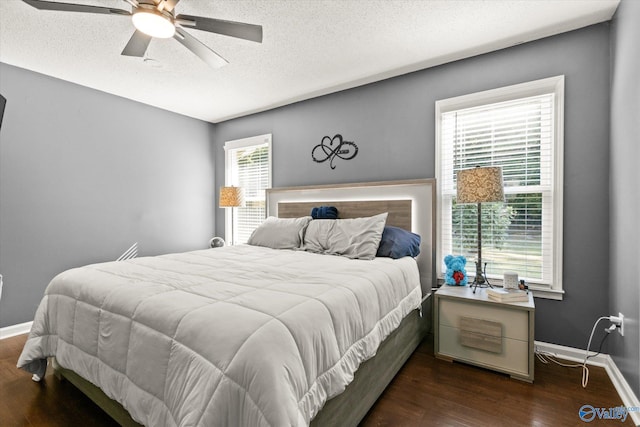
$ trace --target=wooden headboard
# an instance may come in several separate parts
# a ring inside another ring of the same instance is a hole
[[[412,200],[367,200],[365,201],[323,201],[321,205],[337,207],[339,214],[339,218],[354,218],[371,216],[386,212],[388,212],[387,225],[391,225],[411,231],[411,210]],[[309,215],[313,207],[319,206],[318,202],[280,202],[278,205],[278,216],[282,218],[295,218]]]
[[[385,212],[389,213],[387,224],[403,228],[420,235],[422,239],[421,252],[417,259],[420,271],[423,296],[429,295],[435,282],[435,229],[436,221],[435,214],[436,192],[435,179],[413,180],[313,186],[275,188],[266,190],[267,215],[288,218],[306,216],[310,215],[311,209],[318,206],[335,206],[338,210],[340,218],[350,218],[370,216]]]

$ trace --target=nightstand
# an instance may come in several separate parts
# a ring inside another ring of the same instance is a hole
[[[443,286],[435,293],[434,306],[434,348],[436,357],[451,361],[455,360],[509,374],[513,378],[533,382],[534,378],[534,333],[535,305],[531,292],[528,302],[508,303],[496,302],[488,299],[485,289],[477,288],[475,295],[470,287]]]

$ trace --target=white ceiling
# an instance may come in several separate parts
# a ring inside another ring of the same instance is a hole
[[[228,60],[229,64],[219,69],[212,69],[176,41],[154,39],[147,52],[148,60],[119,55],[134,31],[130,18],[124,16],[40,11],[18,0],[0,0],[0,61],[175,112],[214,123],[417,70],[609,20],[620,0],[212,0],[181,0],[175,11],[181,13],[263,25],[264,41],[260,44],[195,30],[188,31]],[[63,0],[68,2],[131,9],[124,0]]]

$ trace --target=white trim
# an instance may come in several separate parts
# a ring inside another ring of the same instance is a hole
[[[31,332],[30,331],[33,323],[33,321],[23,323],[0,328],[0,340]]]
[[[517,96],[523,98],[538,95],[542,93],[556,91],[564,89],[564,75],[555,76],[547,78],[484,91],[436,101],[437,114],[459,109],[476,107],[482,105],[496,103],[510,100]]]
[[[538,341],[534,341],[535,352],[546,352],[554,354],[563,359],[575,362],[583,363],[585,356],[585,350],[581,349],[548,343]],[[587,364],[590,365],[604,367],[607,365],[606,359],[607,355],[601,354],[588,359]],[[597,353],[592,351],[588,355],[594,355]]]
[[[530,284],[529,289],[533,294],[535,298],[542,298],[556,300],[562,301],[565,292],[564,290],[560,290],[548,288],[531,286]]]
[[[627,382],[611,357],[607,355],[608,362],[605,368],[614,386],[623,402],[623,405],[627,407],[633,407],[640,408],[640,401]],[[636,426],[640,426],[640,411],[628,412]]]
[[[442,114],[452,111],[470,108],[548,93],[554,93],[554,132],[552,146],[552,166],[553,170],[551,188],[553,192],[553,235],[552,239],[553,255],[553,270],[550,277],[551,283],[547,290],[541,285],[534,287],[534,297],[557,300],[562,300],[564,296],[563,277],[563,204],[564,126],[564,95],[565,79],[564,75],[556,76],[537,80],[436,101],[435,106],[435,169],[439,210],[441,206],[443,192],[441,139],[442,131]],[[444,255],[442,248],[442,217],[440,210],[437,216],[436,259],[443,259]],[[437,276],[440,279],[443,275],[441,262],[436,262]]]
[[[553,194],[553,232],[554,256],[552,278],[553,282],[551,288],[552,291],[563,291],[559,296],[561,301],[564,293],[563,276],[563,247],[564,243],[563,232],[563,210],[564,198],[563,194],[564,184],[564,98],[565,82],[564,75],[560,75],[552,78],[541,80],[538,82],[548,82],[549,86],[553,86],[553,91],[555,95],[554,117],[555,123],[554,128],[556,132],[554,136],[553,147],[553,156],[552,160],[553,164],[554,172],[551,177],[554,182],[552,182]]]
[[[264,144],[271,143],[272,138],[272,134],[265,134],[257,136],[250,137],[234,140],[226,141],[224,146],[225,152],[228,149],[235,149]]]
[[[589,359],[586,364],[590,365],[604,367],[610,379],[621,399],[625,407],[633,407],[640,408],[640,401],[620,371],[612,358],[606,354],[601,354]],[[584,362],[585,350],[537,341],[535,341],[535,351],[547,352],[552,353],[563,359],[580,363]],[[640,411],[634,411],[628,413],[636,426],[640,426]],[[590,354],[595,354],[595,352],[590,352]]]
[[[267,189],[272,187],[273,164],[272,147],[272,134],[264,134],[261,135],[234,140],[226,141],[224,146],[225,156],[225,186],[236,185],[238,184],[233,180],[232,170],[230,166],[231,160],[231,153],[233,150],[266,144],[268,148],[268,157],[269,161],[268,170],[268,178]],[[233,227],[231,223],[232,219],[232,215],[228,215],[229,209],[225,209],[225,228],[225,240],[232,243],[236,240],[232,234]]]

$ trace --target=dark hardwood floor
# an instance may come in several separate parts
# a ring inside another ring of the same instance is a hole
[[[617,420],[595,420],[587,424],[579,419],[578,410],[584,404],[605,408],[621,406],[622,402],[603,368],[590,367],[590,379],[587,389],[581,388],[581,369],[559,367],[555,364],[545,365],[536,360],[535,383],[531,384],[511,379],[507,376],[467,365],[439,360],[433,356],[431,345],[426,340],[413,355],[362,422],[360,427],[385,426],[580,426],[590,425],[625,426],[634,424],[629,417],[624,424]],[[14,367],[27,336],[23,335],[0,341],[0,426],[118,426],[87,398],[67,382],[60,382],[50,372],[41,383],[32,382],[28,373]]]

